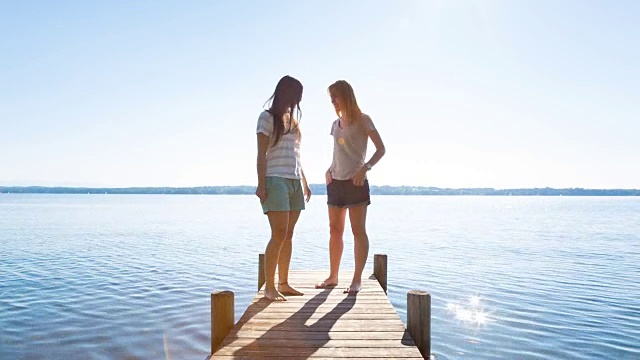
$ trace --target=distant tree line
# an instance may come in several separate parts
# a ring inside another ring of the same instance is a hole
[[[447,188],[425,187],[407,187],[403,186],[397,187],[387,186],[371,187],[371,193],[378,195],[454,195],[509,196],[640,196],[640,190],[636,189],[595,189],[573,188],[558,189],[550,188],[532,188],[510,189],[476,188],[461,188],[457,189]]]
[[[199,187],[141,187],[119,188],[98,188],[76,187],[51,187],[29,186],[27,187],[0,187],[0,193],[37,193],[60,194],[194,194],[198,195],[203,194],[219,195],[226,194],[251,194],[255,193],[255,187],[251,186],[221,186]]]
[[[412,186],[371,186],[371,195],[428,195],[432,196],[443,195],[506,196],[640,196],[640,189],[599,189],[567,188],[563,189],[545,188],[502,189],[484,188],[460,188],[456,189],[450,188],[424,187]],[[35,194],[39,193],[56,194],[182,194],[205,195],[250,195],[255,193],[255,186],[214,186],[192,187],[146,187],[112,188],[64,187],[47,187],[37,186],[15,187],[0,186],[0,193],[25,193]],[[310,187],[313,194],[326,195],[326,187],[322,184],[311,184]]]

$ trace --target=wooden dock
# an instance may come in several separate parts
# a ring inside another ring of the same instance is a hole
[[[212,292],[212,351],[211,360],[280,358],[288,360],[299,359],[373,359],[377,358],[392,359],[421,359],[430,357],[421,354],[430,354],[430,295],[423,291],[409,291],[408,296],[408,330],[386,296],[386,255],[376,255],[374,259],[374,274],[363,280],[363,290],[356,295],[343,294],[343,290],[351,280],[352,273],[344,272],[340,273],[342,284],[335,288],[315,289],[314,284],[326,277],[327,271],[290,271],[289,284],[303,292],[304,296],[290,296],[286,302],[271,302],[263,297],[263,272],[259,271],[258,293],[239,321],[235,325],[233,310],[234,304],[233,293],[229,291]],[[262,270],[263,259],[262,254],[258,265]]]

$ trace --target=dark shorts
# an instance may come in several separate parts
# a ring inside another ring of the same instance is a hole
[[[348,208],[370,204],[370,192],[368,180],[366,180],[363,186],[355,186],[351,180],[337,180],[333,179],[329,185],[327,185],[327,202],[329,206],[344,208]]]

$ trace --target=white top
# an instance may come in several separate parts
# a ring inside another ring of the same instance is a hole
[[[263,111],[259,117],[257,127],[257,133],[264,133],[270,140],[266,155],[266,176],[274,176],[292,179],[301,179],[300,145],[300,131],[293,131],[287,134],[282,135],[275,146],[271,146],[276,137],[271,135],[273,135],[274,119],[273,115],[267,111]]]
[[[366,156],[369,133],[376,130],[371,118],[364,113],[358,122],[352,122],[344,127],[340,127],[340,119],[335,120],[332,125],[331,134],[334,138],[333,161],[330,170],[332,178],[338,180],[350,180],[360,168],[364,165]]]

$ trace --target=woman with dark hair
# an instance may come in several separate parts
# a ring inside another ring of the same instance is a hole
[[[273,94],[269,100],[271,103],[269,108],[260,114],[257,127],[257,141],[258,145],[257,162],[258,184],[256,192],[262,205],[263,213],[267,215],[271,230],[271,237],[265,251],[265,284],[264,293],[266,298],[277,301],[286,301],[285,295],[303,295],[288,284],[288,275],[292,249],[292,238],[295,225],[301,212],[305,207],[305,201],[309,201],[311,194],[300,162],[300,147],[301,135],[299,124],[301,114],[300,103],[302,97],[303,85],[296,79],[288,75],[280,79]],[[275,276],[276,266],[278,270],[278,286],[275,285]]]
[[[338,117],[332,124],[331,134],[334,138],[333,161],[326,173],[327,194],[330,229],[330,276],[315,287],[319,288],[333,287],[338,284],[339,267],[343,250],[343,236],[346,215],[348,210],[354,241],[355,270],[351,283],[343,292],[353,294],[361,291],[361,278],[368,257],[369,243],[366,226],[367,207],[370,203],[369,185],[366,174],[385,154],[385,146],[370,117],[360,110],[353,89],[349,83],[343,80],[339,80],[330,86],[328,90],[335,111]],[[369,138],[373,143],[376,150],[369,160],[365,162]]]

